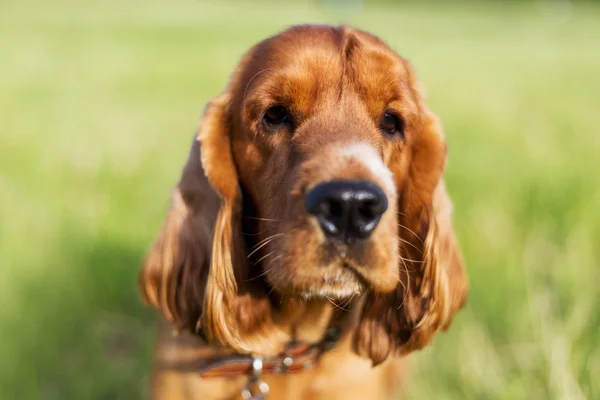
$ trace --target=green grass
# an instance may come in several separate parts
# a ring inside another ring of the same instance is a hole
[[[107,0],[102,2],[1,0],[0,15],[0,399],[126,399],[147,397],[156,313],[140,305],[135,283],[138,264],[157,232],[168,205],[168,191],[176,181],[204,103],[222,89],[238,58],[251,44],[296,22],[350,22],[381,36],[414,63],[429,92],[429,103],[444,122],[450,151],[446,180],[456,204],[455,223],[468,265],[471,287],[469,302],[447,334],[439,336],[434,345],[411,357],[415,369],[407,397],[414,399],[563,399],[600,398],[600,267],[600,46],[600,8],[576,5],[569,9],[502,2],[408,5],[383,4],[342,10],[311,3],[228,3]]]

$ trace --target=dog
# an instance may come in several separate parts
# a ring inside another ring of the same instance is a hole
[[[223,399],[246,398],[295,399],[392,399],[400,391],[404,368],[402,356],[428,345],[439,330],[445,330],[466,299],[468,287],[465,269],[451,220],[451,202],[442,179],[447,150],[439,120],[426,106],[423,90],[411,65],[375,36],[348,26],[303,25],[291,28],[254,46],[243,56],[224,91],[208,103],[179,182],[171,195],[171,206],[161,230],[141,267],[140,286],[144,299],[162,312],[153,383],[153,399]]]

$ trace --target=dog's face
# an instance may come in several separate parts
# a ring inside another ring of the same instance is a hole
[[[287,297],[345,300],[358,296],[366,297],[356,336],[356,349],[379,363],[395,350],[408,351],[424,346],[438,329],[446,326],[466,297],[466,280],[449,216],[449,201],[441,180],[447,150],[436,118],[427,108],[413,70],[407,62],[372,35],[347,27],[299,26],[259,43],[244,56],[224,92],[209,104],[181,180],[173,196],[173,206],[157,242],[147,258],[140,278],[145,297],[181,326],[194,329],[212,340],[240,351],[262,352],[269,343],[270,332],[275,332],[269,290]]]
[[[234,157],[242,185],[257,210],[261,249],[256,251],[265,277],[276,290],[294,295],[342,298],[362,293],[368,289],[378,292],[392,292],[400,281],[398,198],[406,181],[414,147],[428,141],[428,176],[418,177],[431,195],[442,171],[445,149],[441,135],[423,138],[417,89],[408,65],[376,38],[364,33],[342,29],[318,29],[300,28],[283,34],[260,44],[246,57],[235,86],[245,89],[233,99],[232,129]]]

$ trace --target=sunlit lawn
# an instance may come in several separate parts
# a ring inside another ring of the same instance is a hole
[[[136,289],[137,265],[157,231],[168,204],[168,192],[178,176],[204,103],[222,89],[238,58],[251,44],[291,24],[305,22],[350,22],[379,35],[414,63],[428,90],[430,105],[443,120],[450,149],[446,183],[456,203],[456,225],[468,265],[471,287],[469,302],[448,333],[439,337],[431,348],[412,356],[414,377],[409,386],[410,399],[473,398],[489,399],[600,398],[600,177],[600,8],[518,5],[496,2],[409,6],[375,5],[364,8],[268,3],[181,1],[106,1],[102,2],[3,0],[0,7],[0,399],[129,399],[147,396],[156,313],[141,306]]]

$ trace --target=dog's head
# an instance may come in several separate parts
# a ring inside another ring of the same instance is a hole
[[[210,340],[244,352],[264,352],[275,330],[272,314],[272,295],[342,301],[355,297],[366,297],[355,339],[356,350],[379,364],[393,353],[408,352],[426,345],[438,329],[445,328],[466,297],[466,278],[450,220],[450,203],[441,179],[447,151],[439,123],[424,102],[422,91],[410,65],[374,36],[348,27],[298,26],[258,44],[244,56],[224,92],[209,103],[180,182],[172,197],[172,206],[161,233],[141,271],[141,287],[146,298],[179,325],[200,332]]]

